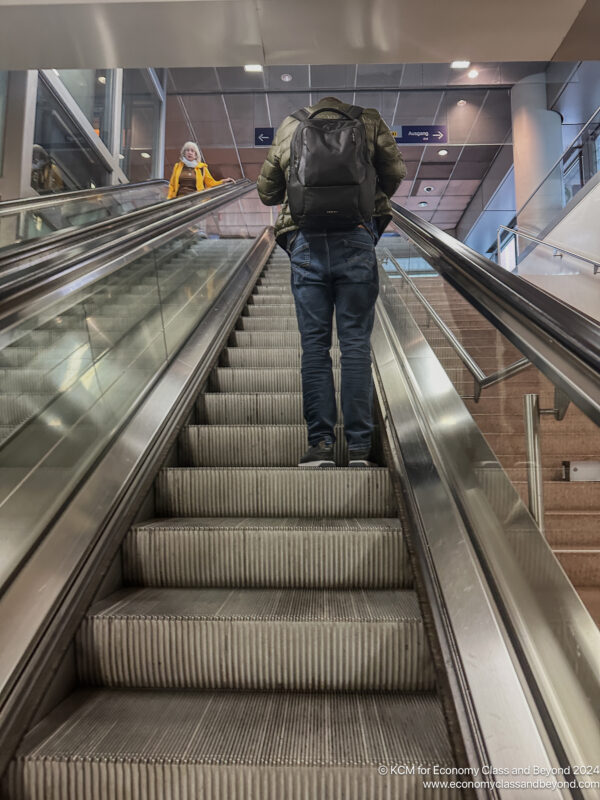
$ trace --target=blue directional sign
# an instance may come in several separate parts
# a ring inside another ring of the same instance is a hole
[[[255,146],[269,146],[272,144],[274,136],[274,127],[255,127]]]
[[[395,138],[396,142],[400,144],[436,144],[447,143],[447,126],[443,125],[404,125],[400,127],[399,134]]]

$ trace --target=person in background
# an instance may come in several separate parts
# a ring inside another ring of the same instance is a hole
[[[64,182],[59,169],[45,149],[41,145],[34,144],[32,154],[31,187],[40,194],[60,192],[64,190]]]
[[[197,144],[193,142],[186,142],[181,149],[180,157],[173,169],[169,186],[168,199],[178,197],[200,191],[226,183],[233,183],[234,179],[229,177],[216,181],[209,172],[207,164],[203,161],[202,154]]]

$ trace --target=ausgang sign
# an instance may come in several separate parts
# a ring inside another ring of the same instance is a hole
[[[398,144],[436,144],[447,143],[447,126],[443,125],[402,125],[396,133],[395,139]]]

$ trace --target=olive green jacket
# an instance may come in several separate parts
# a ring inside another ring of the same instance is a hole
[[[407,173],[405,165],[396,143],[388,127],[377,110],[369,108],[364,110],[361,116],[366,130],[368,153],[376,170],[378,179],[378,187],[375,199],[374,218],[381,234],[391,218],[390,199]],[[258,178],[257,187],[260,198],[266,206],[283,203],[275,225],[275,233],[279,244],[285,245],[285,234],[298,228],[291,216],[288,205],[286,188],[289,175],[290,149],[292,137],[299,121],[289,115],[284,120],[278,130]],[[336,98],[329,97],[306,109],[311,113],[319,108],[330,107],[346,110],[351,107]],[[324,112],[321,116],[327,118],[336,118],[336,113]]]

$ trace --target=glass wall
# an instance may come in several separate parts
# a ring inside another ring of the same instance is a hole
[[[114,78],[114,72],[110,70],[59,70],[55,71],[75,101],[105,145],[110,148],[111,110],[111,102]]]
[[[38,88],[32,160],[31,185],[39,194],[46,194],[95,187],[109,184],[110,172],[88,140],[82,133],[41,77]]]
[[[6,110],[8,82],[8,71],[0,71],[0,175],[2,175],[3,167],[4,141]]]
[[[131,181],[136,182],[150,179],[153,175],[153,164],[158,155],[157,148],[157,139],[160,122],[160,102],[147,69],[125,69],[123,73],[123,92],[121,154],[123,158],[121,167]]]

